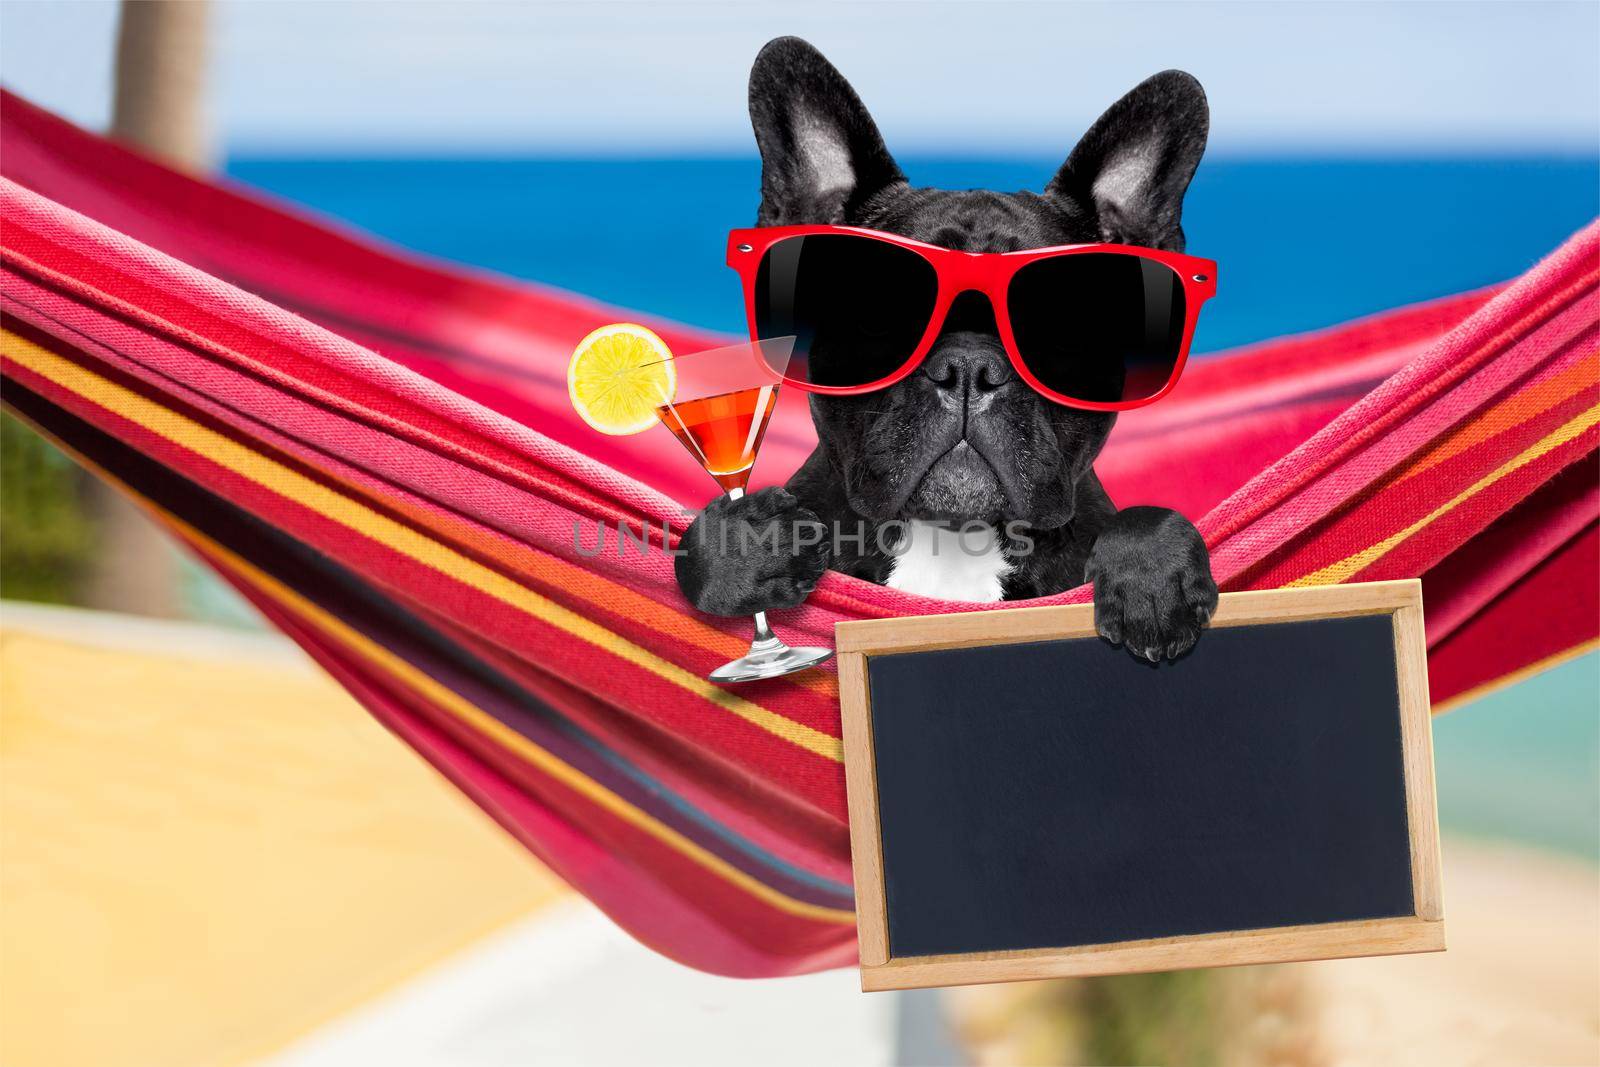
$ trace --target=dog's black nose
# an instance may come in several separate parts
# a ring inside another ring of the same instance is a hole
[[[1006,385],[1013,377],[1012,369],[996,338],[991,335],[960,331],[946,334],[940,338],[923,364],[922,373],[940,389],[957,399],[964,398],[969,403]]]

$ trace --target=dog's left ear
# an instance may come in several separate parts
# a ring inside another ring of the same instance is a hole
[[[762,198],[757,225],[843,223],[857,206],[891,184],[905,181],[862,102],[838,70],[809,43],[793,36],[771,40],[757,56],[750,75],[749,111],[762,160]]]
[[[1181,224],[1182,200],[1204,151],[1209,127],[1209,110],[1202,86],[1191,74],[1169,69],[1142,82],[1106,111],[1091,127],[1046,189],[1046,196],[1068,199],[1096,211],[1102,240],[1182,252],[1185,242]]]

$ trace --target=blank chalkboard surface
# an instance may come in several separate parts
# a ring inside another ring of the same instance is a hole
[[[1420,594],[1414,581],[1227,596],[1195,651],[1176,663],[1149,666],[1093,636],[1090,607],[1031,609],[842,624],[838,631],[864,987],[876,988],[1442,948]]]

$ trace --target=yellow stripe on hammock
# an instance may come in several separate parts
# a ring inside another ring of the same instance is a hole
[[[775,736],[828,760],[842,760],[840,739],[772,711],[713,684],[435,540],[178,413],[90,371],[10,331],[2,331],[0,352],[58,385],[233,473],[479,592],[492,597],[657,676]]]
[[[1422,518],[1371,546],[1334,563],[1287,583],[1290,587],[1342,583],[1380,559],[1408,539],[1474,496],[1520,469],[1593,428],[1600,420],[1600,404],[1577,415],[1516,456],[1504,463]]]
[[[417,514],[414,519],[482,555],[513,569],[527,572],[535,578],[576,595],[595,607],[645,622],[663,635],[729,660],[748,651],[748,641],[726,633],[690,614],[680,611],[626,585],[539,549],[523,546],[509,547],[502,541],[451,515]],[[812,691],[831,703],[838,702],[837,675],[823,671],[807,671],[786,677],[783,682]],[[407,508],[408,513],[422,509]]]
[[[1587,388],[1594,389],[1595,369],[1591,358],[1577,360],[1571,367],[1529,386],[1486,411],[1476,414],[1462,426],[1433,444],[1394,479],[1393,485],[1416,477],[1490,438],[1536,418]]]

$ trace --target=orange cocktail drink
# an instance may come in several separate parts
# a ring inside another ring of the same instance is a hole
[[[661,405],[656,412],[662,422],[725,490],[743,489],[747,483],[776,400],[778,385],[768,384]]]

